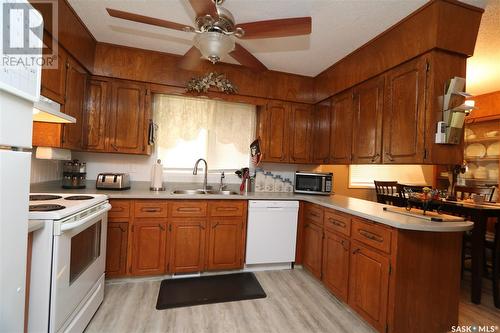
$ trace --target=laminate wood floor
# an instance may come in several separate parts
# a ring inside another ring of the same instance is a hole
[[[87,328],[86,332],[110,333],[115,332],[195,332],[234,333],[232,332],[252,333],[277,332],[290,333],[322,332],[335,333],[339,332],[359,333],[375,331],[344,304],[329,293],[321,283],[300,267],[292,270],[257,272],[256,276],[269,297],[262,299],[205,305],[156,311],[155,307],[160,280],[143,280],[107,283],[106,288],[106,295],[103,303]],[[500,311],[492,306],[491,293],[483,296],[483,304],[479,306],[469,303],[468,284],[465,280],[460,307],[460,325],[500,325]]]

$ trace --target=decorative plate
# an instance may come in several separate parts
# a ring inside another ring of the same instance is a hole
[[[480,158],[485,156],[486,152],[486,147],[482,144],[478,143],[474,143],[467,146],[465,150],[465,154],[467,157]]]
[[[499,156],[500,154],[500,142],[496,142],[490,145],[489,146],[487,150],[487,156],[491,157],[495,156]]]
[[[496,163],[490,163],[486,165],[487,175],[488,175],[488,179],[498,179],[499,173],[499,165]]]

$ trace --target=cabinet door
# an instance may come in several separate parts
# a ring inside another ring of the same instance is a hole
[[[427,59],[422,57],[399,66],[387,73],[386,80],[384,114],[384,126],[383,163],[422,163],[424,159],[424,153],[425,151],[424,142],[425,114]]]
[[[350,255],[349,248],[349,239],[339,236],[331,231],[325,230],[325,236],[323,242],[323,257],[322,280],[325,284],[334,294],[345,302],[347,302],[349,269],[349,259]]]
[[[335,96],[332,99],[331,131],[330,152],[330,164],[349,164],[351,161],[351,148],[353,127],[352,90],[350,90]]]
[[[310,105],[292,104],[291,108],[289,121],[290,127],[289,133],[290,137],[290,163],[309,163],[311,159],[311,148],[310,150],[312,135],[312,108]]]
[[[268,103],[260,119],[260,121],[265,123],[260,125],[264,127],[264,136],[262,139],[264,147],[263,161],[272,162],[289,162],[289,127],[288,120],[289,118],[290,104],[282,102],[271,101],[273,102]]]
[[[316,105],[314,112],[314,116],[312,152],[313,155],[312,160],[313,163],[324,164],[329,162],[330,148],[330,137],[331,115],[331,101],[332,100],[328,99]]]
[[[207,221],[203,219],[184,218],[184,219],[171,221],[169,228],[171,230],[170,247],[170,272],[174,273],[199,272],[204,270],[206,237],[206,229]]]
[[[238,269],[243,267],[243,239],[244,235],[243,230],[244,221],[240,218],[212,218],[210,221],[207,268],[211,270]]]
[[[131,83],[127,81],[115,80],[112,84],[112,91],[111,110],[109,120],[109,147],[106,149],[111,152],[115,152],[137,154],[148,154],[147,135],[148,134],[147,127],[149,122],[150,114],[149,92],[146,84]]]
[[[141,221],[139,222],[135,221],[133,228],[132,267],[132,275],[156,275],[166,273],[166,253],[167,235],[166,230],[167,226],[166,222]]]
[[[351,307],[374,327],[381,332],[385,330],[387,314],[387,308],[390,262],[388,257],[366,247],[353,240],[351,247],[348,302]]]
[[[51,99],[61,104],[65,103],[66,75],[67,67],[68,65],[66,52],[59,46],[57,57],[57,67],[53,68],[50,68],[46,65],[42,66],[41,81],[41,95]],[[44,36],[44,41],[45,45],[50,46],[52,42],[49,34],[45,33]],[[46,51],[53,52],[49,47]]]
[[[312,274],[318,278],[321,278],[322,243],[323,233],[322,228],[316,225],[309,221],[305,221],[304,231],[303,264]]]
[[[128,222],[115,222],[109,221],[107,231],[107,239],[106,262],[106,277],[125,276],[127,272],[126,268],[127,258],[128,232]]]
[[[372,163],[382,163],[381,155],[382,151],[382,121],[383,107],[384,85],[384,76],[380,76],[366,82],[354,88],[353,98],[354,106],[354,123],[353,128],[354,134],[352,143],[353,163],[361,164]]]
[[[105,80],[93,79],[89,81],[88,90],[88,96],[85,111],[84,132],[84,149],[90,151],[105,151],[106,147],[105,143],[106,137],[106,119],[109,109],[109,82]]]
[[[75,124],[63,124],[63,130],[62,147],[68,149],[77,150],[81,150],[83,146],[82,139],[82,133],[83,113],[84,107],[87,76],[86,72],[76,62],[69,58],[69,66],[67,70],[66,85],[66,92],[65,103],[61,111],[77,119]]]

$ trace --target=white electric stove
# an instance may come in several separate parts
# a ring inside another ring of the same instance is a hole
[[[104,298],[104,277],[106,250],[107,213],[111,207],[107,200],[107,196],[95,194],[86,195],[31,193],[29,204],[29,219],[43,221],[43,228],[34,232],[32,257],[28,330],[35,332],[83,332]]]

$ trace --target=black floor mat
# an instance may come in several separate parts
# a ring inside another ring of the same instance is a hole
[[[207,304],[262,298],[267,296],[257,279],[253,273],[238,273],[234,274],[230,274],[207,276],[192,278],[168,279],[161,282],[156,308],[159,310],[171,308]]]

